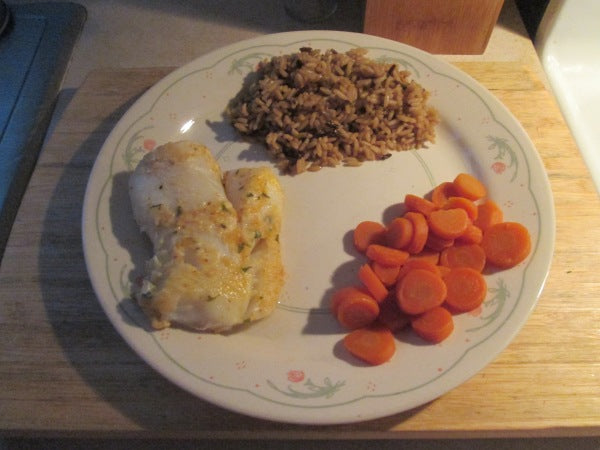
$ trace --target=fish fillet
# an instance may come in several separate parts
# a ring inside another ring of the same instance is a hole
[[[223,332],[241,323],[260,319],[270,314],[276,306],[284,281],[284,274],[279,241],[282,214],[283,194],[277,178],[269,168],[247,168],[223,173],[207,147],[188,141],[182,141],[163,145],[146,154],[129,178],[129,190],[134,216],[141,230],[147,234],[153,244],[154,256],[147,262],[143,283],[134,296],[150,319],[153,327],[159,329],[175,325],[196,330]]]

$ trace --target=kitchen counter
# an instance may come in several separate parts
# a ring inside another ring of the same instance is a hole
[[[556,244],[551,270],[535,311],[511,344],[489,365],[465,383],[432,402],[403,413],[363,423],[325,427],[286,425],[247,417],[221,409],[189,395],[156,373],[128,347],[106,318],[91,288],[83,259],[80,224],[84,191],[94,159],[114,124],[141,93],[171,71],[173,67],[110,67],[92,70],[61,113],[39,159],[15,221],[0,269],[0,432],[8,436],[264,439],[337,439],[600,436],[600,334],[600,273],[596,268],[600,255],[596,242],[600,228],[600,201],[574,141],[547,86],[537,57],[512,4],[508,1],[484,56],[443,56],[484,85],[512,111],[534,142],[550,178],[556,209]],[[262,33],[244,30],[222,38],[224,43]]]

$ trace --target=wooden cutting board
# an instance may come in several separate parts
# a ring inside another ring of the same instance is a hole
[[[406,412],[358,424],[320,427],[287,425],[256,419],[224,410],[191,395],[169,382],[139,358],[116,332],[101,309],[91,287],[82,254],[80,220],[85,187],[96,156],[110,131],[139,95],[171,71],[163,68],[101,70],[92,72],[69,105],[41,155],[14,225],[0,271],[0,433],[36,436],[263,439],[342,439],[515,437],[593,435],[600,434],[600,273],[599,269],[600,201],[584,164],[551,94],[529,66],[510,62],[465,62],[456,64],[488,88],[513,112],[534,142],[549,175],[556,208],[556,239],[551,271],[536,308],[511,344],[477,375],[436,400]]]

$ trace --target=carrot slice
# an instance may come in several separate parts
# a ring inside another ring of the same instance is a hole
[[[410,322],[409,316],[402,312],[399,308],[396,301],[394,301],[392,297],[388,297],[385,301],[380,304],[380,312],[378,317],[378,321],[394,333],[398,332],[407,326]]]
[[[486,197],[487,191],[483,183],[473,176],[466,173],[460,173],[455,178],[453,182],[453,186],[456,193],[459,196],[467,198],[471,200],[477,200]]]
[[[428,216],[430,213],[438,208],[433,202],[419,196],[411,194],[406,194],[405,196],[404,203],[407,211],[419,212],[425,216]]]
[[[530,235],[526,227],[519,223],[515,222],[504,222],[490,226],[484,231],[481,245],[486,255],[487,260],[492,264],[500,268],[511,268],[523,261],[529,255],[531,248],[531,242]]]
[[[454,243],[454,239],[445,239],[440,237],[433,233],[429,233],[426,243],[426,247],[434,251],[441,251],[445,248],[452,246]]]
[[[486,255],[482,247],[477,244],[466,244],[464,245],[456,245],[443,250],[440,256],[440,264],[451,268],[460,267],[469,267],[479,272],[480,272],[484,269],[486,261]]]
[[[452,209],[445,209],[437,210],[431,213],[428,219],[428,224],[431,232],[444,239],[454,239],[462,235],[465,231],[469,223],[469,219],[465,210],[460,208],[454,208]]]
[[[393,335],[390,330],[382,326],[371,326],[354,330],[344,337],[343,342],[344,347],[354,356],[372,365],[380,365],[390,360],[395,352],[395,343]]]
[[[437,268],[442,278],[448,274],[450,272],[451,268],[446,266],[440,265],[438,265]]]
[[[386,287],[392,286],[396,283],[400,270],[400,266],[386,266],[382,265],[375,261],[371,261],[371,267],[373,271],[376,275]]]
[[[409,258],[409,253],[405,251],[377,244],[372,244],[367,247],[366,256],[370,259],[384,266],[400,266]]]
[[[452,316],[445,308],[439,306],[430,310],[415,318],[411,321],[411,325],[416,334],[427,341],[433,343],[438,343],[446,339],[452,332],[454,328],[454,324]]]
[[[431,194],[431,200],[438,208],[442,208],[450,197],[455,196],[454,185],[452,182],[443,182],[435,187]]]
[[[398,249],[404,249],[411,242],[413,234],[413,226],[411,221],[404,217],[400,217],[392,220],[387,229],[385,239],[388,246]]]
[[[447,288],[447,295],[445,301],[452,309],[458,312],[465,312],[473,310],[482,304],[487,293],[487,284],[482,274],[474,269],[466,267],[451,268],[449,273],[443,278]]]
[[[382,282],[377,276],[369,264],[365,264],[360,267],[358,272],[358,276],[360,280],[364,285],[368,291],[372,296],[378,303],[382,302],[388,295],[388,290]]]
[[[487,199],[482,203],[478,205],[478,215],[477,219],[473,221],[473,224],[480,228],[483,231],[495,224],[503,222],[503,213],[501,209],[497,204],[497,203],[490,199]]]
[[[469,224],[466,229],[464,233],[459,237],[455,240],[459,243],[468,244],[480,244],[482,240],[483,233],[481,229],[477,226],[473,224]]]
[[[364,327],[369,325],[375,321],[379,315],[380,310],[377,302],[372,297],[364,296],[351,296],[343,299],[339,304],[337,308],[337,313],[336,317],[341,325],[348,329],[355,329]]]
[[[413,229],[413,233],[412,238],[406,249],[409,253],[414,254],[418,253],[422,251],[426,243],[429,231],[427,220],[423,214],[416,212],[411,212],[409,211],[402,216],[407,219],[412,223]],[[434,211],[432,214],[436,213],[438,211]]]
[[[406,313],[412,315],[422,314],[426,311],[442,304],[446,296],[446,286],[441,277],[427,270],[419,269],[415,269],[408,272],[397,285],[396,293],[398,304],[401,310]]]
[[[465,210],[470,220],[473,221],[477,219],[478,213],[478,206],[472,201],[464,197],[450,197],[443,207],[443,209],[461,208]]]
[[[375,243],[382,243],[385,233],[385,228],[381,223],[370,221],[363,221],[358,224],[355,229],[353,235],[354,245],[359,252],[364,253],[369,245]]]
[[[409,259],[413,259],[425,260],[430,262],[434,265],[438,265],[440,256],[440,252],[439,251],[435,251],[425,248],[427,249],[425,249],[419,253],[414,255],[411,255]]]
[[[337,310],[341,302],[348,298],[363,298],[367,297],[374,300],[372,296],[368,293],[364,287],[360,286],[348,286],[342,288],[335,291],[331,297],[330,304],[330,308],[333,315],[337,317]]]
[[[437,265],[425,259],[413,258],[409,258],[406,262],[401,268],[397,278],[397,283],[410,271],[414,269],[419,269],[426,270],[434,274],[439,276],[440,274],[439,270]]]

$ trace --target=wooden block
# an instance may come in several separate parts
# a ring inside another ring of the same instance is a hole
[[[365,33],[395,40],[435,54],[480,54],[484,52],[502,7],[504,0],[367,0],[366,5],[363,31]]]

